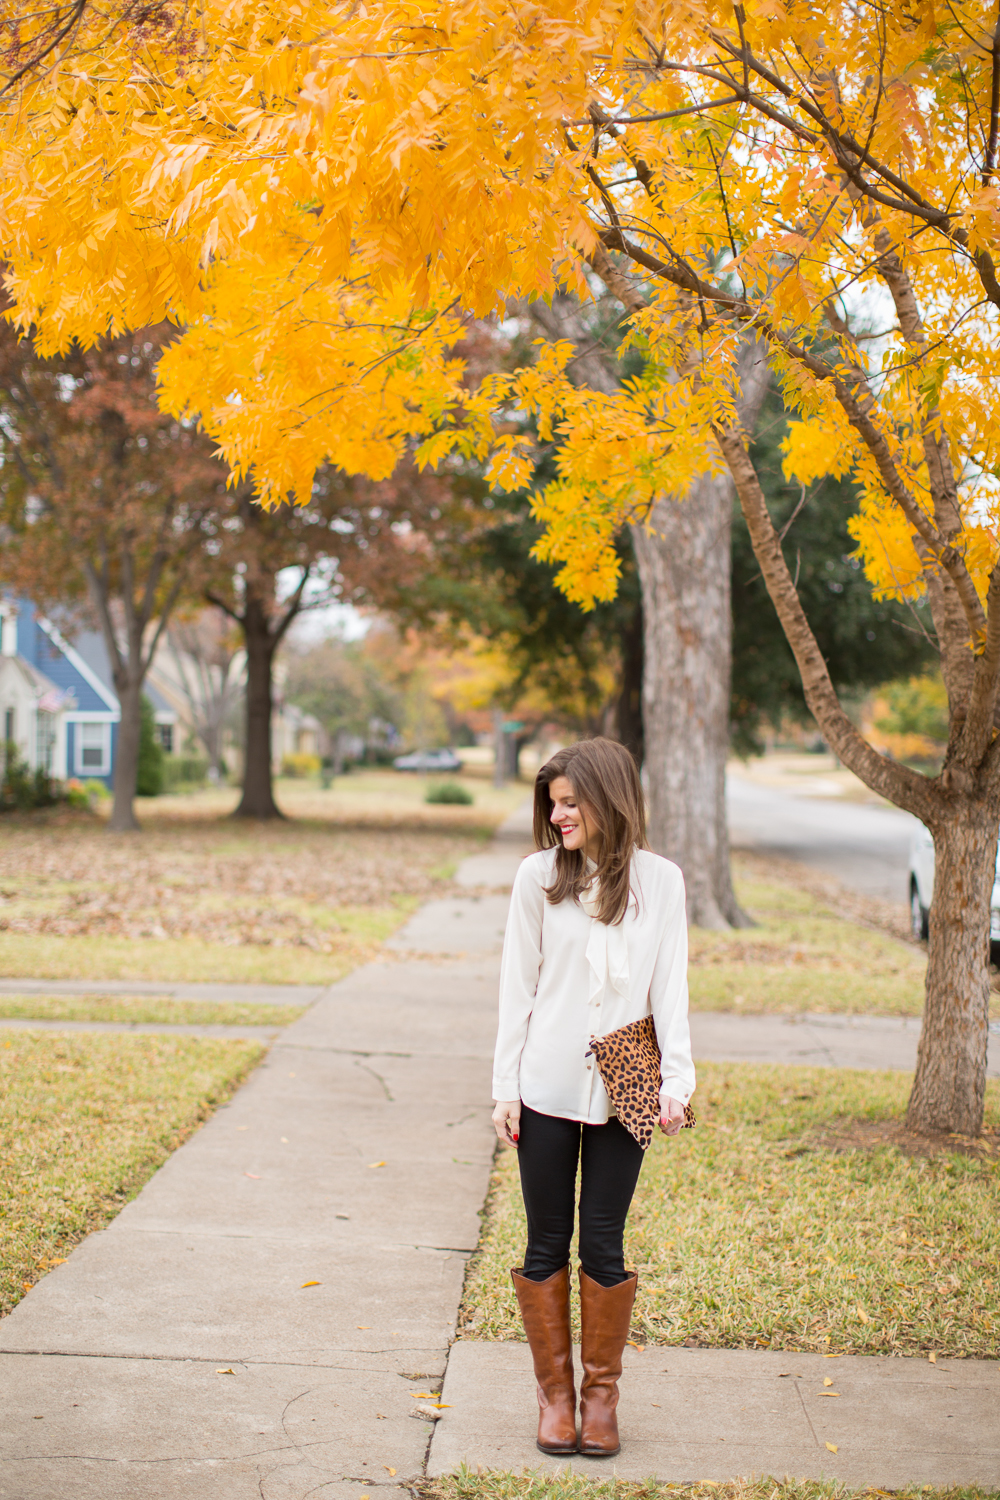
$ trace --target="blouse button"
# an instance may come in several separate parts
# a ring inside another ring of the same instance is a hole
[[[592,1065],[587,1064],[587,1070],[590,1071],[592,1066]]]

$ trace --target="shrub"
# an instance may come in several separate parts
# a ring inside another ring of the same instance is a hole
[[[59,799],[48,774],[40,768],[33,773],[20,756],[16,744],[12,741],[7,741],[4,747],[2,780],[0,780],[0,811],[27,810],[54,805]]]
[[[292,753],[284,756],[282,762],[282,775],[293,778],[304,778],[318,774],[321,768],[321,761],[319,757],[313,754],[303,753]]]
[[[185,785],[200,786],[206,781],[209,765],[207,758],[194,756],[183,757],[179,756],[170,756],[164,758],[164,787],[171,791]]]
[[[475,801],[471,792],[457,782],[452,781],[431,785],[426,793],[425,802],[431,804],[442,804],[471,805]]]
[[[164,787],[164,752],[156,733],[155,711],[149,698],[144,695],[141,701],[140,737],[136,781],[136,796],[156,796],[162,794]]]

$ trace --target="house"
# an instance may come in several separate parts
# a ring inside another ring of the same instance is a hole
[[[111,784],[120,711],[103,636],[93,631],[79,632],[71,642],[29,600],[5,596],[0,601],[0,729],[4,742],[12,742],[31,770],[40,768],[57,780],[96,779]],[[153,686],[147,686],[146,692],[152,702],[161,739],[169,745],[177,715]]]

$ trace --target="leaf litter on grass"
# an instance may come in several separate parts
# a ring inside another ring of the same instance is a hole
[[[629,1221],[626,1261],[640,1273],[633,1327],[637,1338],[652,1343],[876,1354],[942,1353],[990,1358],[1000,1356],[1000,1163],[988,1140],[975,1150],[948,1139],[904,1152],[891,1140],[858,1138],[857,1130],[899,1125],[912,1080],[902,1073],[701,1063],[696,1101],[699,1127],[670,1142],[658,1135],[646,1158]],[[482,1238],[468,1274],[459,1327],[464,1338],[524,1338],[508,1273],[523,1254],[525,1227],[513,1151],[499,1156],[485,1213]],[[1000,1122],[1000,1084],[988,1085],[988,1124],[993,1131]]]
[[[889,1491],[871,1486],[855,1487],[834,1479],[806,1480],[760,1476],[719,1483],[711,1481],[668,1482],[652,1479],[633,1481],[618,1478],[596,1479],[567,1469],[554,1473],[538,1470],[514,1472],[469,1467],[464,1463],[451,1474],[416,1485],[418,1500],[874,1500],[891,1495],[897,1500],[997,1500],[1000,1491],[973,1486],[934,1487],[928,1484]]]
[[[0,1313],[8,1312],[43,1274],[61,1261],[84,1235],[106,1224],[138,1191],[173,1150],[230,1095],[265,1052],[259,1043],[232,1039],[94,1034],[72,1036],[20,1031],[0,1041]]]

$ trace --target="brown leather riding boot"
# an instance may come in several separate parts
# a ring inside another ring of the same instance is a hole
[[[622,1373],[622,1354],[629,1332],[637,1282],[637,1274],[631,1273],[624,1282],[607,1289],[591,1278],[581,1269],[579,1274],[581,1302],[582,1341],[581,1356],[584,1373],[580,1396],[581,1430],[579,1453],[590,1456],[615,1456],[620,1450],[616,1413],[619,1395],[617,1382]]]
[[[533,1359],[539,1409],[537,1445],[542,1452],[554,1454],[571,1453],[577,1450],[574,1379],[569,1306],[569,1265],[539,1283],[524,1277],[518,1268],[510,1271]]]

